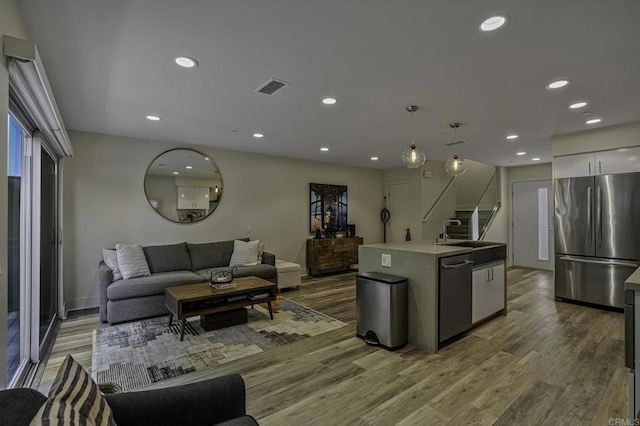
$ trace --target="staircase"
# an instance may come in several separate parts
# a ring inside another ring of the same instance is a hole
[[[456,210],[455,216],[452,219],[461,221],[461,225],[452,224],[447,226],[447,233],[450,239],[462,239],[467,240],[472,238],[471,231],[469,224],[470,219],[473,212],[472,210]],[[479,229],[483,229],[485,225],[491,216],[492,210],[478,210],[478,223]]]

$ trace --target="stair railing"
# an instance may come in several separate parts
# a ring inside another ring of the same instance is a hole
[[[423,223],[428,221],[428,220],[432,214],[437,208],[442,200],[451,188],[456,180],[457,176],[451,178],[447,185],[443,190],[439,196],[425,215],[422,219]]]
[[[501,168],[497,167],[495,172],[485,188],[481,197],[474,209],[468,224],[468,235],[475,241],[479,241],[484,239],[498,212],[501,206],[500,193],[500,181],[499,176]],[[480,221],[479,214],[481,206],[488,206],[488,204],[492,206],[486,222],[480,228]],[[489,190],[493,184],[495,187],[495,192],[490,192]],[[495,200],[491,199],[495,196]]]

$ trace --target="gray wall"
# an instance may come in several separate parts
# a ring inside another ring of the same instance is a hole
[[[73,158],[65,160],[64,186],[65,278],[64,282],[66,309],[76,309],[98,306],[98,290],[92,283],[103,248],[113,247],[117,243],[139,243],[145,245],[181,242],[205,242],[247,237],[265,242],[267,251],[273,252],[281,259],[305,265],[305,246],[309,233],[309,182],[348,185],[349,223],[357,224],[357,232],[367,244],[380,242],[382,230],[379,214],[383,206],[383,171],[214,149],[208,147],[179,144],[172,145],[151,141],[71,131],[70,135],[75,153]],[[191,147],[211,157],[220,171],[224,185],[220,205],[209,218],[195,224],[177,224],[164,219],[153,210],[145,198],[143,182],[147,167],[159,153],[174,147]]]

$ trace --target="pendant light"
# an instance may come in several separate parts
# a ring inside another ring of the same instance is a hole
[[[461,158],[456,154],[445,162],[445,169],[447,173],[451,176],[456,177],[464,173],[466,170],[465,160]],[[449,125],[454,131],[454,140],[453,144],[459,143],[456,139],[457,128],[460,128],[460,123],[456,122]]]
[[[412,105],[406,107],[406,110],[411,113],[412,133],[412,143],[409,149],[404,151],[401,158],[405,166],[410,169],[419,168],[426,162],[426,156],[424,153],[417,150],[414,141],[414,126],[413,113],[418,110],[418,106]]]

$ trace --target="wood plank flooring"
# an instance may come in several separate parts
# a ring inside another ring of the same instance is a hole
[[[435,354],[426,354],[410,346],[393,353],[369,346],[355,336],[355,273],[306,280],[300,290],[284,291],[283,296],[349,323],[347,327],[220,366],[153,385],[157,388],[197,381],[233,372],[242,374],[247,384],[247,411],[263,425],[394,425],[487,424],[506,425],[611,424],[608,419],[625,418],[627,411],[627,372],[624,366],[624,329],[622,313],[554,301],[552,272],[512,268],[507,273],[509,315],[497,318]],[[92,330],[101,326],[96,312],[62,322],[46,368],[36,387],[46,393],[64,356],[70,352],[85,368],[91,365]]]

